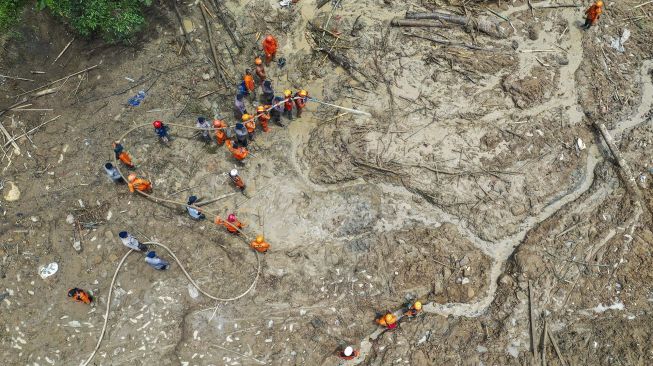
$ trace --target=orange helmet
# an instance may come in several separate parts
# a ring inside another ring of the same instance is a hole
[[[258,106],[257,108],[257,112],[265,112],[265,107],[263,106]]]
[[[284,91],[284,96],[287,97],[291,97],[292,93],[291,90],[287,90],[289,89],[285,90]]]
[[[261,65],[262,63],[262,59],[260,57],[256,57],[255,60],[255,64],[257,65]]]
[[[263,235],[258,235],[256,238],[256,242],[258,243],[262,243],[264,240],[264,239]]]
[[[242,117],[242,121],[245,122],[251,119],[251,116],[248,114],[243,114]]]
[[[596,6],[601,7],[603,7],[604,3],[603,5],[603,1],[600,1],[600,0],[596,2]]]
[[[136,174],[132,173],[128,175],[128,181],[130,182],[132,182],[137,179]]]
[[[300,95],[298,96],[305,97],[307,96],[307,91],[305,90],[300,90],[298,94]]]
[[[265,39],[266,42],[273,42],[275,40],[273,36],[271,35],[267,35]]]

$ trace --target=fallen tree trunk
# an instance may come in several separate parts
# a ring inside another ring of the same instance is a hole
[[[499,25],[493,22],[486,20],[452,14],[437,12],[424,13],[418,12],[407,12],[405,18],[408,19],[435,19],[465,26],[471,26],[477,30],[493,37],[498,38],[506,38],[507,36],[506,31]]]
[[[449,28],[441,22],[437,23],[423,20],[403,19],[395,18],[391,20],[391,26],[412,27],[434,27]]]

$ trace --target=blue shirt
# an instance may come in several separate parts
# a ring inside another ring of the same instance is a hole
[[[190,216],[195,219],[203,219],[205,216],[198,210],[190,206],[186,206],[187,211]]]
[[[169,262],[165,261],[158,257],[151,258],[147,257],[145,257],[145,261],[152,267],[155,269],[160,270],[166,270],[169,266]]]
[[[163,126],[160,128],[155,128],[155,130],[156,132],[159,137],[167,137],[168,133],[168,128],[167,126]]]

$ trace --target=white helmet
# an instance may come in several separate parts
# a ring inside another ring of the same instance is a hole
[[[347,357],[350,357],[353,353],[353,348],[351,346],[347,346],[344,351],[344,355]]]
[[[238,173],[237,169],[232,169],[229,174],[230,174],[230,176],[234,177],[238,175]]]

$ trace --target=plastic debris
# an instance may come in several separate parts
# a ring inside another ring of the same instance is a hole
[[[47,278],[55,274],[58,270],[58,265],[55,261],[51,263],[40,267],[39,272],[40,277],[43,279]]]
[[[625,52],[624,43],[628,40],[630,36],[630,32],[628,29],[624,29],[624,30],[619,38],[611,38],[611,47],[621,53]]]
[[[583,139],[577,138],[576,143],[576,145],[579,151],[586,149],[586,145],[585,144],[582,140]]]
[[[142,90],[138,92],[138,94],[128,100],[128,104],[134,107],[139,106],[145,97],[146,95],[146,93]]]

